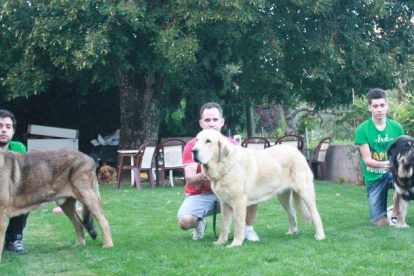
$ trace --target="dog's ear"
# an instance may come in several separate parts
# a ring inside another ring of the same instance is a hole
[[[112,171],[112,175],[116,175],[117,174],[117,170],[114,168],[112,168],[111,173]]]
[[[390,146],[387,152],[387,153],[389,160],[391,156],[392,156],[397,144],[395,140]]]
[[[227,144],[219,139],[218,143],[219,151],[219,160],[220,162],[224,162],[229,154],[230,153],[230,149]]]

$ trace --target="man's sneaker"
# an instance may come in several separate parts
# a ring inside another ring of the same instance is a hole
[[[392,215],[393,207],[391,206],[387,208],[387,218],[389,223],[389,227],[390,225],[391,227],[395,225],[397,221],[397,217],[392,217]]]
[[[250,230],[246,230],[245,235],[245,239],[252,242],[258,242],[259,240],[259,238],[256,232],[252,229]]]
[[[392,213],[393,209],[394,208],[390,207],[387,210],[387,217],[389,222],[389,226],[392,227],[394,227],[397,223],[397,217],[392,217]],[[400,227],[404,228],[408,228],[410,227],[405,221],[404,224]]]
[[[397,221],[397,217],[390,217],[389,220],[389,225],[390,227],[394,227],[396,225]]]
[[[193,240],[198,240],[204,238],[204,234],[206,227],[207,229],[207,223],[203,220],[205,219],[201,219],[197,227],[193,229]]]
[[[22,253],[27,252],[23,245],[22,240],[17,240],[13,242],[7,242],[5,245],[5,249],[8,251],[13,251],[17,253]]]

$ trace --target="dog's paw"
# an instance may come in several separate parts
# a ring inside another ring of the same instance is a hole
[[[86,244],[85,240],[79,240],[81,241],[77,241],[74,246],[75,247],[80,246],[84,246]]]
[[[221,239],[217,240],[217,241],[213,243],[216,245],[221,245],[227,243],[227,240],[219,240]]]
[[[316,236],[315,234],[315,239],[318,240],[324,240],[325,239],[325,235],[323,234],[317,234]]]
[[[295,230],[290,230],[285,234],[290,235],[297,235],[298,234],[298,230],[297,229]]]
[[[410,226],[404,222],[405,223],[400,223],[396,222],[398,223],[394,225],[394,227],[399,228],[409,228]]]
[[[227,248],[231,248],[241,246],[243,242],[244,241],[238,242],[239,241],[234,241],[229,245],[228,244]]]
[[[103,244],[103,248],[109,248],[114,246],[112,242],[111,242],[107,244]]]

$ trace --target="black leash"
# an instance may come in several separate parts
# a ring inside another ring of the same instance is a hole
[[[214,199],[213,214],[213,230],[216,238],[218,238],[216,231],[216,221],[218,210],[218,198],[216,198]]]

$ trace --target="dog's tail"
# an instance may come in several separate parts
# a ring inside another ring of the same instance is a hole
[[[87,204],[83,204],[83,224],[86,229],[93,240],[96,240],[97,236],[97,231],[95,226],[94,223],[93,215],[92,214],[86,205]],[[89,175],[92,185],[92,189],[97,195],[99,199],[100,197],[99,190],[99,186],[97,178],[95,173],[94,171]]]
[[[292,194],[296,207],[300,217],[306,222],[310,223],[312,220],[312,218],[309,210],[302,199],[300,197],[296,192],[292,192]]]
[[[97,237],[97,231],[94,224],[93,216],[89,209],[87,208],[85,204],[83,206],[83,224],[86,229],[94,241]]]

